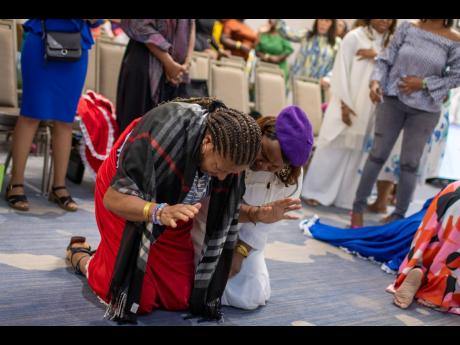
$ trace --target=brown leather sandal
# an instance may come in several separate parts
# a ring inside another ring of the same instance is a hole
[[[70,212],[75,212],[79,209],[77,208],[73,208],[69,207],[69,204],[72,203],[76,204],[76,203],[72,198],[70,195],[59,197],[56,193],[56,191],[62,189],[66,189],[66,187],[64,186],[59,186],[57,187],[53,187],[51,192],[49,196],[49,201],[54,202],[55,202],[63,209]]]
[[[17,210],[22,211],[29,211],[29,205],[21,207],[17,205],[17,203],[22,202],[28,202],[27,197],[23,194],[9,195],[9,193],[12,189],[20,187],[24,187],[24,185],[22,184],[9,184],[7,187],[5,194],[5,199],[10,207]]]
[[[83,243],[83,245],[86,241],[86,238],[81,236],[72,236],[69,244],[67,247],[66,259],[70,264],[73,268],[76,274],[83,275],[83,273],[81,272],[79,264],[82,259],[89,256],[90,258],[96,251],[91,251],[91,245],[90,247],[89,243],[87,247],[73,247],[71,246],[77,243]],[[83,256],[73,265],[72,262],[73,256],[78,253],[83,253],[88,254]]]

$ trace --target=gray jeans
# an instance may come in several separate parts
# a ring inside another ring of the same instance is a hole
[[[398,97],[389,97],[383,96],[383,102],[376,106],[375,138],[371,151],[365,164],[353,206],[353,212],[363,213],[367,205],[367,199],[371,194],[373,186],[401,131],[404,130],[400,158],[400,175],[397,193],[397,205],[394,214],[404,217],[412,198],[416,186],[417,172],[424,147],[436,126],[440,117],[440,112],[428,112],[412,108],[399,101]]]

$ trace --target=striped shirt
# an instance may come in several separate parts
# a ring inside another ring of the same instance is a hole
[[[371,80],[379,81],[384,95],[391,96],[397,96],[401,102],[413,108],[429,112],[439,112],[443,102],[448,95],[450,89],[460,86],[460,43],[417,27],[409,22],[404,22],[397,30],[388,47],[378,56]],[[408,95],[400,92],[399,87],[400,79],[406,76],[414,76],[426,79],[427,89],[416,91]]]

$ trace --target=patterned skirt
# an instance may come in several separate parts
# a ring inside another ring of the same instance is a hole
[[[422,284],[415,296],[416,300],[422,304],[430,306],[441,311],[446,311],[460,315],[460,268],[460,180],[449,185],[434,198],[424,217],[422,222],[413,239],[410,250],[400,267],[396,281],[387,289],[391,292],[397,290],[404,280],[410,270],[417,267],[422,269],[424,273]]]

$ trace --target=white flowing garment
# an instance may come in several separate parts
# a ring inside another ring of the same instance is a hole
[[[374,49],[378,54],[382,49],[384,36],[366,27],[360,27],[349,32],[344,38],[338,51],[332,72],[331,85],[331,99],[325,114],[317,142],[317,147],[303,183],[302,197],[306,199],[314,199],[325,205],[334,205],[345,208],[351,208],[357,187],[359,183],[361,170],[366,155],[365,150],[366,141],[374,126],[374,106],[370,99],[369,80],[374,67],[374,62],[368,59],[360,60],[356,53],[359,49]],[[357,115],[351,115],[352,125],[348,126],[342,121],[341,110],[341,100]]]
[[[271,291],[267,267],[265,262],[264,249],[267,241],[268,229],[274,224],[262,224],[242,223],[237,237],[253,248],[243,261],[240,272],[228,281],[222,299],[222,304],[244,309],[253,309],[265,304],[270,297]],[[254,206],[259,206],[263,204],[289,197],[297,198],[300,194],[302,179],[302,172],[299,177],[298,185],[286,187],[273,173],[265,172],[256,172],[248,170],[245,178],[246,189],[243,199],[245,203]],[[205,229],[208,200],[207,200],[196,217],[191,233],[195,251],[195,264],[197,264],[201,255]]]

